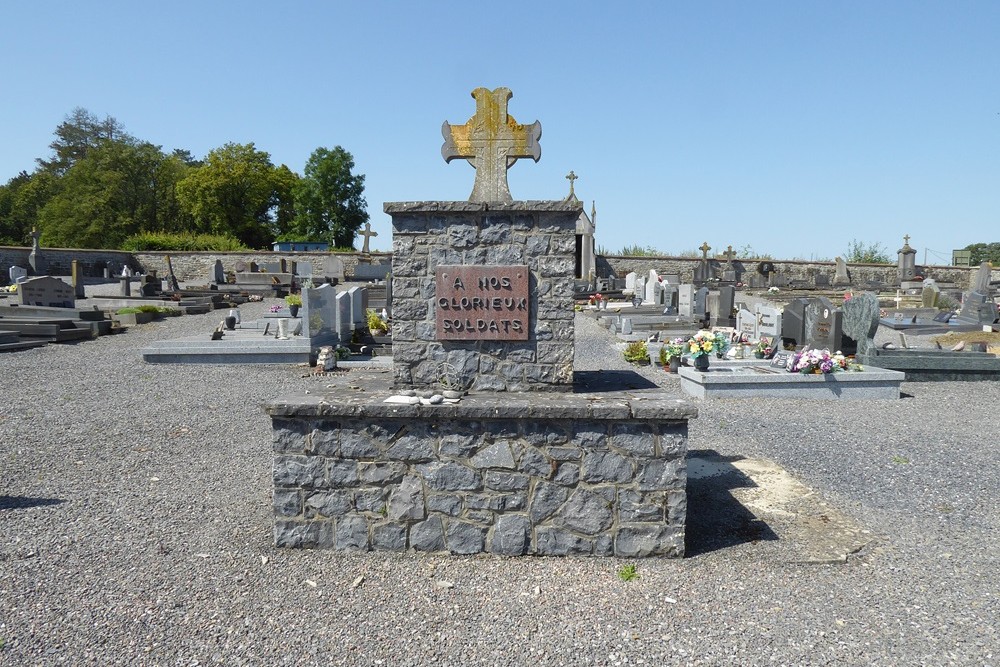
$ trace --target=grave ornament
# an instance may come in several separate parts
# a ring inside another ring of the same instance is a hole
[[[529,125],[518,124],[507,112],[507,104],[512,95],[508,88],[502,87],[490,91],[482,86],[471,93],[476,102],[477,112],[465,125],[452,125],[445,120],[441,129],[445,140],[442,149],[442,154],[446,162],[463,157],[477,170],[470,202],[513,202],[507,180],[507,170],[517,159],[528,158],[539,161],[541,152],[539,142],[542,127],[538,121]]]

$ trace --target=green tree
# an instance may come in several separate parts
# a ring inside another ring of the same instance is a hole
[[[38,226],[38,212],[56,194],[59,184],[57,178],[48,172],[39,171],[32,174],[23,171],[0,187],[0,244],[21,245],[27,244],[32,227]]]
[[[181,214],[174,188],[186,169],[177,158],[165,156],[159,147],[146,142],[139,143],[111,140],[105,140],[88,150],[87,154],[72,165],[61,179],[59,191],[39,213],[39,224],[45,241],[48,245],[67,247],[116,248],[127,238],[142,231],[161,231],[174,229]]]
[[[849,244],[847,251],[843,258],[846,262],[853,263],[889,264],[893,263],[886,249],[880,243],[871,243],[866,245],[862,242],[853,239]]]
[[[305,166],[303,175],[296,185],[294,193],[296,217],[286,238],[307,241],[327,241],[334,247],[352,247],[356,233],[369,218],[364,197],[364,175],[351,173],[355,166],[351,153],[336,145],[333,149],[317,148],[311,155]]]
[[[228,143],[209,152],[202,167],[190,169],[186,176],[177,186],[177,196],[182,208],[193,220],[195,232],[234,236],[250,248],[261,248],[271,243],[277,232],[277,220],[282,218],[281,207],[283,199],[280,192],[288,175],[274,167],[267,152],[257,150],[253,144],[240,144]]]
[[[53,151],[53,156],[48,160],[37,158],[38,165],[44,170],[57,175],[63,175],[77,162],[85,157],[90,151],[106,141],[134,143],[135,139],[128,134],[121,123],[111,116],[101,119],[86,109],[78,106],[70,112],[62,123],[55,130],[56,139],[49,146]]]
[[[979,243],[967,245],[964,249],[971,251],[970,264],[975,265],[980,264],[985,261],[991,262],[995,266],[1000,265],[1000,242],[993,242],[991,243]]]

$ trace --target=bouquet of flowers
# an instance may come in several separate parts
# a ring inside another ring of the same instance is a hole
[[[277,313],[281,311],[282,310],[282,306],[278,304],[274,304],[269,307],[269,312],[272,313]]]
[[[672,358],[679,358],[683,353],[687,344],[684,339],[679,337],[665,342],[660,348],[659,357],[660,361],[663,366],[668,366]]]
[[[791,371],[803,374],[825,374],[851,370],[861,370],[860,366],[852,363],[839,351],[832,354],[828,349],[822,350],[805,350],[795,355],[792,360]]]
[[[729,346],[729,342],[725,334],[703,330],[698,332],[684,343],[686,352],[692,357],[697,357],[714,352],[718,355],[723,355]]]
[[[588,305],[594,305],[604,300],[604,298],[602,294],[598,292],[591,296],[588,301]]]
[[[775,353],[774,341],[766,337],[762,337],[755,346],[754,353],[757,358],[769,358]]]

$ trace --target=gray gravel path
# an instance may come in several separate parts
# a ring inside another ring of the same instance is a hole
[[[1000,383],[905,384],[906,399],[865,404],[765,399],[701,403],[701,416],[691,424],[691,448],[775,460],[875,534],[874,543],[841,565],[796,565],[789,540],[740,541],[681,560],[639,561],[639,580],[620,582],[618,559],[453,557],[276,550],[271,544],[269,423],[259,405],[280,394],[321,388],[324,381],[291,366],[148,366],[137,353],[149,341],[206,331],[219,317],[210,313],[139,326],[120,336],[0,356],[5,399],[0,417],[0,665],[423,665],[636,665],[997,665],[1000,476],[993,428]],[[606,331],[578,316],[577,368],[629,370]],[[655,369],[640,370],[646,378],[677,392],[676,379]],[[267,303],[243,306],[244,318],[266,311]]]

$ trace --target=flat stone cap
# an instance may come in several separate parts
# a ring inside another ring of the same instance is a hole
[[[329,378],[319,378],[325,389],[315,393],[281,396],[266,404],[263,409],[272,417],[343,418],[438,418],[442,420],[531,418],[560,419],[684,421],[698,417],[698,408],[692,403],[660,390],[588,391],[584,393],[552,392],[487,392],[468,394],[459,403],[432,405],[408,405],[383,402],[396,392],[388,388],[390,375],[384,371],[369,370],[363,373],[352,371],[340,374],[332,385]],[[371,387],[387,387],[375,390]]]
[[[581,202],[560,200],[556,201],[544,200],[530,200],[528,201],[498,202],[437,201],[384,202],[383,211],[388,214],[425,212],[432,213],[446,212],[473,213],[488,211],[513,212],[570,212],[578,214],[584,210]]]

